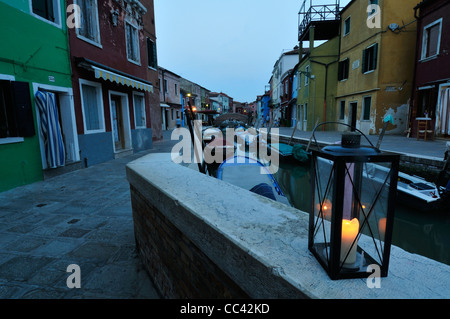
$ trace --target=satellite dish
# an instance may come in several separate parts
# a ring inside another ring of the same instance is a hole
[[[393,23],[389,25],[389,29],[392,31],[394,31],[398,29],[399,27],[399,25],[395,23]]]

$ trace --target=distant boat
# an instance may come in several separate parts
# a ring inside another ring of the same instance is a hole
[[[226,159],[219,167],[217,173],[217,178],[221,180],[271,199],[285,204],[291,206],[288,200],[282,191],[281,188],[274,177],[269,171],[267,167],[259,161],[249,157],[236,155],[236,156]]]

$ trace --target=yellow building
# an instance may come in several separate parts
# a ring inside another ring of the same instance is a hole
[[[394,121],[394,125],[389,125],[385,134],[403,134],[407,129],[408,123],[409,101],[411,95],[414,67],[416,40],[416,23],[414,12],[415,1],[407,0],[352,0],[341,12],[341,19],[340,52],[336,104],[338,121],[355,127],[366,134],[380,134],[386,116],[391,115]],[[346,126],[340,125],[339,130],[349,130]]]

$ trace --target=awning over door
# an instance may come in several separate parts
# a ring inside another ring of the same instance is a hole
[[[75,60],[78,66],[94,72],[95,74],[95,78],[100,79],[108,80],[116,83],[122,85],[128,86],[136,89],[145,91],[153,93],[153,87],[151,83],[145,80],[126,73],[120,71],[99,63],[82,57],[75,57]]]
[[[95,78],[99,78],[120,84],[132,87],[138,89],[150,92],[153,92],[153,87],[150,85],[130,78],[95,66],[91,66],[94,70],[95,74]]]

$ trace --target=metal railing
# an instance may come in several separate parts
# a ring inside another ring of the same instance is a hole
[[[313,5],[313,0],[304,0],[299,12],[299,29],[298,33],[299,39],[304,33],[308,27],[311,22],[316,21],[324,21],[339,20],[340,16],[340,0],[335,0],[335,3],[331,4],[319,5]],[[307,8],[307,2],[309,2],[309,6]]]

